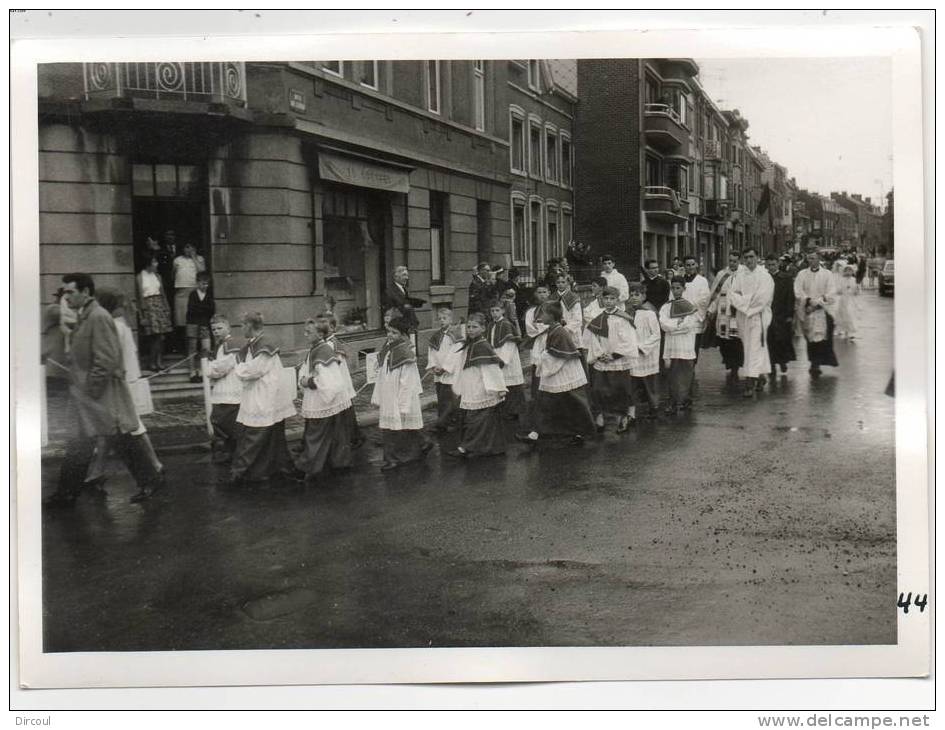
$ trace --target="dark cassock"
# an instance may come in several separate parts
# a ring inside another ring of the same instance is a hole
[[[545,347],[538,366],[539,385],[536,429],[541,437],[568,436],[589,436],[597,431],[591,411],[587,387],[588,381],[580,352],[570,332],[563,325],[555,323],[547,332]]]
[[[417,358],[410,339],[405,333],[387,338],[378,355],[378,370],[371,403],[379,407],[379,428],[382,435],[384,464],[381,468],[389,468],[421,459],[430,448],[430,444],[423,431],[423,418],[420,400],[422,385],[417,365]]]
[[[244,384],[237,420],[240,431],[230,470],[232,483],[262,481],[274,477],[290,475],[294,472],[285,437],[285,419],[296,414],[291,394],[282,386],[283,368],[279,354],[279,344],[268,335],[261,333],[249,339],[240,352],[240,361],[235,367],[236,375]]]
[[[591,390],[601,412],[614,412],[625,415],[629,406],[634,405],[631,375],[632,362],[639,354],[639,345],[633,317],[620,308],[612,311],[606,310],[597,315],[588,325],[585,332],[585,338],[592,377]],[[613,359],[607,361],[601,360],[601,356],[609,356]]]
[[[491,320],[486,327],[485,339],[504,364],[502,371],[503,378],[508,389],[503,408],[506,417],[513,419],[524,415],[526,410],[525,381],[520,357],[519,346],[520,337],[515,324],[504,316],[500,321]]]
[[[482,335],[474,339],[467,339],[462,349],[463,367],[457,376],[453,388],[460,400],[460,408],[463,413],[460,444],[458,450],[468,456],[495,455],[505,453],[507,438],[503,425],[502,404],[508,391],[503,373],[504,361]]]
[[[296,465],[309,479],[319,475],[327,465],[334,469],[345,469],[352,465],[352,430],[348,411],[352,405],[339,356],[330,342],[322,340],[310,349],[299,370],[298,384],[303,393],[301,414],[305,421],[302,443],[303,448]]]
[[[482,313],[488,317],[489,313],[489,305],[498,295],[497,287],[494,282],[483,279],[479,274],[474,274],[471,280],[468,289],[468,309],[469,313],[478,312]]]
[[[775,288],[771,306],[772,312],[772,320],[768,330],[768,348],[771,367],[773,373],[777,365],[781,365],[782,371],[786,370],[787,363],[796,360],[796,355],[793,343],[793,319],[795,311],[794,277],[788,273],[781,271],[773,276]]]
[[[832,312],[837,302],[836,284],[834,275],[819,264],[816,270],[809,268],[800,270],[794,280],[794,292],[796,300],[796,315],[807,343],[807,352],[812,372],[818,372],[821,366],[839,366],[833,347],[834,320]]]
[[[671,289],[670,283],[664,278],[660,276],[656,276],[651,278],[644,274],[641,280],[644,285],[646,292],[646,301],[652,304],[656,311],[659,311],[663,305],[670,299]]]
[[[123,360],[117,328],[111,315],[93,299],[86,303],[78,313],[76,326],[71,336],[69,362],[69,406],[66,416],[74,435],[67,444],[61,468],[56,492],[48,503],[52,506],[67,506],[73,503],[83,487],[94,453],[96,438],[106,437],[135,480],[142,496],[146,496],[163,485],[162,475],[154,469],[142,436],[131,435],[139,428],[139,419],[131,393],[126,382]]]

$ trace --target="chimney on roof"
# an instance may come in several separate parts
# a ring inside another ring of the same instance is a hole
[[[871,205],[871,197],[867,197],[865,200],[865,202],[869,205]]]
[[[842,195],[845,199],[847,196],[847,191],[842,191]]]
[[[854,199],[860,202],[862,202],[862,199],[861,194],[854,194],[852,195],[853,199]]]

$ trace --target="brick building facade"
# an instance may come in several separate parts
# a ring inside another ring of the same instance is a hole
[[[174,230],[177,246],[193,241],[207,260],[219,309],[234,318],[248,310],[262,310],[269,330],[285,344],[301,344],[301,322],[330,306],[351,337],[368,349],[380,336],[382,304],[395,265],[409,266],[411,294],[429,302],[418,312],[422,327],[432,326],[432,305],[450,303],[464,316],[471,273],[479,261],[542,267],[545,256],[562,251],[571,230],[572,124],[576,75],[568,85],[568,62],[470,61],[316,61],[289,63],[113,63],[45,65],[39,71],[40,243],[43,300],[57,289],[62,273],[79,270],[93,274],[98,285],[135,295],[135,275],[145,263],[145,240]],[[537,174],[517,174],[510,144],[512,109],[541,124]],[[511,211],[522,196],[538,227],[518,256],[512,249]]]

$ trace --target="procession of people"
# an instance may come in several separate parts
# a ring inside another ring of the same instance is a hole
[[[684,256],[667,282],[655,261],[645,261],[640,280],[628,281],[609,254],[601,257],[601,274],[590,283],[591,300],[583,301],[565,264],[555,260],[532,291],[530,305],[523,313],[515,304],[521,290],[514,282],[498,279],[488,263],[478,265],[471,283],[468,316],[461,320],[449,305],[438,307],[424,363],[418,355],[416,309],[426,303],[408,295],[409,270],[397,266],[384,311],[385,340],[378,354],[371,404],[377,409],[383,472],[422,460],[436,445],[425,428],[420,397],[424,379],[432,374],[438,406],[433,431],[457,434],[459,444],[443,453],[459,459],[502,455],[514,439],[532,448],[548,443],[576,446],[605,429],[611,416],[618,434],[662,416],[676,417],[696,405],[695,363],[717,346],[729,385],[740,382],[744,398],[755,398],[795,360],[794,338],[805,339],[811,378],[838,364],[832,341],[839,326],[854,338],[853,303],[855,274],[833,275],[813,250],[795,275],[790,257],[760,257],[754,248],[730,252],[727,266],[708,284],[694,255]],[[353,451],[363,443],[354,408],[355,392],[345,349],[337,340],[335,316],[326,311],[304,322],[307,351],[296,369],[283,368],[280,343],[266,333],[263,313],[250,311],[234,322],[213,309],[207,274],[198,271],[188,297],[190,350],[207,354],[215,464],[227,465],[226,485],[234,488],[273,480],[312,484],[354,465]],[[119,294],[96,290],[92,276],[79,273],[64,275],[61,296],[75,319],[68,329],[70,413],[76,425],[50,506],[71,506],[83,490],[99,493],[106,478],[104,458],[113,449],[139,484],[132,501],[146,501],[165,485],[164,472],[139,418],[153,407],[142,394],[137,348],[123,315],[126,304]],[[157,258],[151,258],[139,282],[144,337],[159,337],[167,314],[154,297],[163,297]],[[292,454],[286,440],[286,420],[299,412],[306,423],[299,450]],[[147,358],[159,359],[161,348],[148,346]],[[243,337],[231,334],[237,324]]]

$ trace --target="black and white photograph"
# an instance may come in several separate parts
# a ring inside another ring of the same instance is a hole
[[[36,379],[38,480],[18,483],[19,509],[32,513],[39,596],[29,594],[42,660],[189,652],[280,650],[765,647],[893,650],[903,643],[903,621],[928,626],[929,583],[904,584],[898,408],[904,391],[924,414],[924,382],[897,380],[897,324],[923,343],[925,319],[901,314],[902,298],[925,307],[922,261],[921,167],[902,174],[896,163],[897,54],[749,55],[678,45],[659,56],[629,40],[623,54],[550,44],[536,58],[428,52],[418,45],[364,59],[366,49],[311,43],[312,54],[172,55],[82,54],[36,64],[34,138],[36,219],[35,268],[26,282],[39,313],[37,348],[21,355]],[[927,553],[924,440],[908,515],[919,515],[910,549]],[[919,240],[898,238],[895,211],[905,194]],[[826,676],[859,676],[855,662]]]

